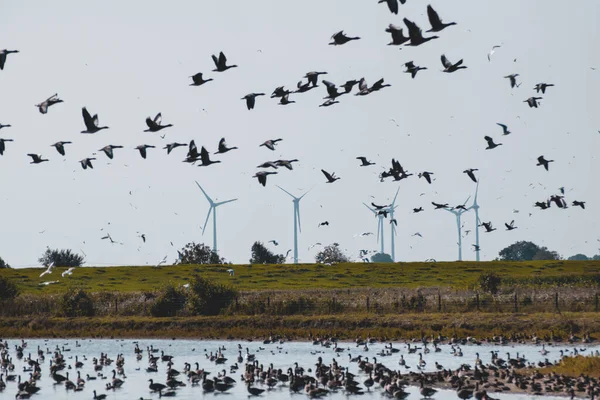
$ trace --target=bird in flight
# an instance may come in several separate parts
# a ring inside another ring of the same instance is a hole
[[[501,123],[497,123],[497,125],[501,127],[503,131],[503,135],[509,135],[511,133],[508,129],[507,125]]]
[[[329,226],[329,222],[327,221],[325,221],[320,223],[319,222],[318,227],[325,226]]]
[[[350,37],[345,34],[343,30],[334,34],[331,38],[333,41],[328,44],[331,45],[341,45],[345,44],[350,41],[354,40],[358,40],[361,38],[359,37]]]
[[[259,147],[264,146],[269,149],[273,151],[275,150],[275,145],[276,147],[277,142],[284,140],[280,138],[276,139],[271,139],[266,141],[260,145],[259,146]]]
[[[509,223],[505,223],[506,230],[509,231],[516,229],[518,228],[515,226],[514,225],[514,220],[513,220]]]
[[[82,114],[86,128],[86,130],[80,132],[82,133],[93,134],[104,129],[110,129],[106,126],[100,127],[99,125],[99,121],[97,113],[92,117],[86,108],[87,107],[82,107]]]
[[[268,241],[268,243],[272,243],[274,246],[278,246],[280,244],[275,240],[272,240]]]
[[[51,262],[47,267],[47,269],[43,272],[40,274],[40,278],[44,276],[44,275],[51,274],[53,270],[54,264],[54,262]]]
[[[38,109],[41,114],[45,114],[48,112],[48,108],[53,105],[64,102],[62,100],[58,98],[58,94],[54,94],[48,98],[44,101],[34,106],[39,108]]]
[[[227,66],[226,63],[227,63],[227,59],[223,52],[220,52],[219,59],[214,55],[211,56],[216,67],[213,71],[218,72],[223,72],[231,68],[234,68],[238,66],[236,65],[231,65]]]
[[[465,170],[464,169],[463,173],[466,173],[473,182],[477,183],[477,180],[475,176],[474,171],[478,171],[478,169],[474,169],[473,168]]]
[[[247,109],[250,110],[254,109],[256,98],[256,97],[266,95],[263,93],[251,93],[246,95],[240,100],[245,100],[246,102]]]
[[[366,166],[375,165],[375,163],[373,163],[367,160],[367,158],[363,156],[360,156],[355,158],[361,160],[361,165],[359,166]]]
[[[536,165],[537,166],[543,166],[546,170],[547,172],[549,169],[549,164],[550,162],[554,162],[554,160],[546,160],[543,155],[537,158],[538,162]]]
[[[483,138],[487,141],[488,145],[486,148],[486,150],[489,149],[493,149],[503,144],[501,143],[494,143],[493,139],[491,137],[487,136],[486,136]]]
[[[487,56],[489,62],[491,62],[491,58],[495,52],[496,49],[501,47],[501,45],[494,45],[490,51]]]
[[[507,76],[506,76],[503,78],[509,79],[511,87],[512,88],[521,86],[519,85],[521,84],[517,84],[516,78],[520,75],[518,74],[512,74]]]
[[[268,175],[277,174],[277,172],[276,171],[270,172],[272,171],[258,171],[253,177],[253,178],[257,178],[260,184],[261,184],[264,186],[266,186],[267,177]]]
[[[162,120],[162,116],[160,112],[154,117],[156,118],[153,119],[149,117],[146,118],[146,123],[148,127],[149,128],[143,131],[145,132],[157,132],[163,129],[174,126],[171,124],[163,125],[161,124]]]
[[[335,176],[335,173],[331,173],[331,174],[326,171],[322,169],[321,170],[321,171],[325,176],[327,178],[327,182],[325,183],[332,183],[339,179],[341,178]]]

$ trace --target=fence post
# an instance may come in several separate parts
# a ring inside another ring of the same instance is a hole
[[[518,299],[517,294],[515,291],[514,298],[514,312],[517,313],[518,311]]]
[[[438,312],[441,312],[441,296],[439,290],[438,291]]]
[[[267,299],[267,307],[270,307],[270,296],[268,296]]]
[[[555,294],[555,310],[558,311],[559,311],[559,296],[557,291]]]
[[[476,307],[477,311],[480,311],[480,299],[478,291],[476,294]]]
[[[368,312],[370,308],[370,301],[368,296],[367,295],[366,302],[366,308]]]

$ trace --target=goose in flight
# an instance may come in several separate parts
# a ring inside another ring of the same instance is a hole
[[[257,178],[260,184],[261,184],[264,186],[266,186],[267,177],[268,175],[277,174],[277,172],[275,171],[258,171],[253,177],[253,178]]]
[[[188,152],[184,161],[185,162],[191,163],[195,163],[198,159],[200,156],[198,152],[197,147],[194,140],[190,140]]]
[[[578,206],[582,208],[583,209],[585,209],[585,201],[578,201],[576,200],[572,202],[572,206]]]
[[[103,237],[101,237],[101,241],[102,240],[108,239],[109,240],[111,244],[121,244],[121,245],[124,243],[114,241],[111,236],[111,235],[107,233],[108,234]]]
[[[494,143],[493,139],[492,138],[488,136],[484,136],[484,138],[487,142],[488,146],[487,145],[486,150],[489,149],[493,149],[503,144],[501,143]]]
[[[361,96],[368,95],[370,92],[368,85],[365,78],[364,77],[359,80],[358,87],[359,91],[354,95],[358,96]]]
[[[268,241],[268,243],[272,243],[274,246],[278,246],[280,244],[275,240],[272,240]]]
[[[508,135],[512,132],[510,130],[509,132],[507,125],[500,123],[496,123],[497,125],[501,127],[503,131],[503,135]]]
[[[345,89],[345,93],[349,93],[352,89],[353,87],[359,83],[359,81],[355,80],[348,80],[348,81],[341,85],[339,86]]]
[[[289,170],[293,170],[292,162],[297,162],[300,160],[296,159],[291,159],[293,160],[279,160],[275,161],[276,166],[282,166],[288,169]]]
[[[550,202],[554,202],[557,206],[559,208],[563,208],[563,209],[567,208],[567,205],[565,201],[564,200],[564,196],[561,196],[554,195],[550,196]]]
[[[277,87],[270,96],[271,98],[282,97],[291,93],[291,91],[285,90],[283,85],[279,87]]]
[[[167,149],[167,154],[171,154],[169,153],[174,149],[178,147],[183,147],[187,146],[187,144],[174,142],[169,144],[168,144],[162,149]]]
[[[79,161],[81,165],[84,170],[88,168],[93,169],[92,160],[95,160],[95,158],[85,158]]]
[[[284,94],[280,99],[279,105],[286,105],[291,104],[296,102],[292,100],[289,100],[289,94]]]
[[[11,142],[14,140],[12,139],[6,139],[0,138],[0,155],[3,155],[6,147],[5,148],[5,143],[7,142]]]
[[[0,70],[3,70],[8,54],[17,53],[19,53],[19,50],[12,50],[2,49],[4,50],[0,50]]]
[[[384,78],[381,78],[381,79],[377,81],[369,88],[369,92],[372,92],[381,90],[383,88],[392,86],[389,84],[384,84]]]
[[[52,273],[54,265],[54,262],[51,262],[47,267],[47,269],[43,272],[41,273],[39,277],[41,278],[42,277],[45,275],[50,274]]]
[[[418,236],[422,238],[423,238],[422,234],[418,232],[415,233],[410,236]]]
[[[538,207],[542,210],[548,209],[550,206],[550,202],[549,200],[547,201],[539,202],[535,202],[534,206],[537,207]]]
[[[274,148],[277,143],[278,142],[283,140],[280,138],[277,139],[271,139],[266,141],[259,146],[259,147],[264,146],[269,149],[273,151],[276,149]]]
[[[53,147],[55,147],[59,154],[65,156],[65,152],[64,145],[73,143],[69,141],[60,141],[50,145]]]
[[[325,226],[329,226],[329,222],[327,221],[322,221],[324,222],[320,222],[318,225],[318,227]]]
[[[544,94],[547,87],[550,87],[555,85],[553,84],[539,83],[535,85],[534,89],[538,94],[540,91]]]
[[[477,183],[477,180],[475,176],[474,171],[478,171],[478,169],[477,169],[469,168],[471,169],[464,170],[463,173],[466,173],[473,182]]]
[[[221,162],[220,160],[214,161],[210,160],[210,157],[208,152],[204,146],[202,146],[200,154],[201,162],[200,167],[204,166],[208,166],[212,164],[218,163],[222,163]]]
[[[64,101],[60,99],[59,99],[57,94],[54,94],[54,95],[50,97],[44,101],[34,106],[39,108],[38,109],[41,114],[46,114],[48,110],[49,107],[55,104],[61,103]]]
[[[218,72],[223,72],[231,68],[237,67],[237,65],[231,65],[227,66],[226,63],[227,63],[227,59],[223,52],[220,52],[220,54],[218,60],[215,55],[211,55],[216,67],[213,71]]]
[[[307,81],[314,86],[316,87],[317,86],[318,76],[321,75],[327,74],[327,72],[322,72],[312,71],[307,73],[305,73],[307,74],[303,77],[309,80]]]
[[[373,202],[371,202],[371,204],[374,208],[374,209],[378,211],[381,210],[385,209],[386,208],[390,206],[388,205],[378,205]]]
[[[409,41],[411,39],[410,38],[403,35],[403,28],[395,25],[393,24],[389,24],[385,31],[391,34],[392,38],[392,41],[387,45],[394,45],[399,46]]]
[[[464,206],[466,205],[463,204],[459,205],[456,206],[452,208],[455,210],[457,210],[468,211],[468,209]]]
[[[110,129],[107,126],[99,127],[99,121],[97,113],[92,117],[86,108],[87,107],[82,107],[82,114],[84,121],[85,126],[86,124],[86,130],[80,132],[82,133],[91,134],[98,132],[103,129]]]
[[[326,91],[327,89],[328,96],[323,98],[326,99],[334,100],[338,97],[342,95],[348,93],[346,92],[339,93],[337,88],[335,84],[329,81],[323,79],[323,83],[326,87]]]
[[[344,34],[343,30],[334,34],[331,38],[333,41],[328,44],[331,45],[341,45],[345,44],[350,41],[354,40],[358,40],[361,38],[359,37],[350,37],[345,34]]]
[[[417,208],[413,208],[413,213],[417,213],[422,212],[424,211],[423,207],[419,207]]]
[[[157,132],[163,129],[174,126],[172,124],[162,125],[161,124],[162,120],[162,116],[160,112],[155,116],[154,120],[149,117],[146,118],[146,123],[148,127],[149,128],[143,131],[145,132]]]
[[[431,40],[439,38],[438,36],[433,36],[426,38],[422,36],[422,31],[420,27],[413,22],[404,17],[403,22],[407,27],[409,35],[410,42],[404,45],[408,46],[412,46],[414,47],[419,46]]]
[[[466,69],[467,67],[462,65],[463,61],[463,59],[460,60],[454,64],[453,64],[448,60],[444,54],[442,54],[441,59],[442,65],[443,63],[444,68],[443,72],[450,73],[452,73],[460,69]]]
[[[431,179],[431,175],[433,175],[433,173],[425,171],[426,172],[419,173],[418,176],[420,178],[422,177],[426,179],[426,181],[430,184],[432,183]]]
[[[543,155],[537,158],[538,162],[536,165],[537,166],[543,166],[546,170],[547,172],[549,169],[549,164],[550,162],[554,162],[554,160],[546,160]]]
[[[336,100],[330,99],[326,100],[326,101],[319,105],[319,107],[327,107],[331,106],[335,104],[339,104],[340,102]]]
[[[0,123],[0,129],[8,127],[11,127],[11,125],[9,124],[4,125]]]
[[[483,222],[478,226],[483,226],[485,229],[487,234],[488,233],[493,231],[497,229],[495,227],[494,229],[491,222]]]
[[[278,167],[278,166],[275,162],[269,161],[267,161],[257,166],[257,168],[270,168],[277,169]]]
[[[393,14],[398,14],[398,0],[378,0],[378,4],[385,3],[387,4],[389,11]],[[403,4],[407,1],[405,0],[401,0],[399,1]]]
[[[189,84],[189,86],[200,86],[210,81],[213,81],[213,78],[205,79],[203,79],[203,73],[198,73],[189,77],[192,78],[193,82],[194,83]]]
[[[475,244],[472,244],[473,247],[476,252],[480,251],[481,248],[479,248],[481,247]]]
[[[297,86],[297,90],[296,90],[292,93],[304,93],[314,88],[318,87],[318,85],[310,85],[310,81],[305,82],[307,83],[302,83],[302,81],[298,81]]]
[[[513,220],[509,223],[505,223],[506,230],[509,231],[516,229],[518,228],[515,226],[514,225],[514,220]]]
[[[254,109],[256,98],[256,97],[266,95],[263,93],[251,93],[246,95],[240,100],[244,100],[246,101],[247,109],[250,110]]]
[[[113,159],[114,154],[113,151],[114,149],[123,148],[123,146],[119,145],[108,145],[98,150],[99,151],[103,151],[109,159]]]
[[[327,178],[327,182],[325,183],[332,183],[339,179],[341,178],[335,176],[335,172],[331,174],[326,171],[322,169],[321,170],[321,171],[325,176]]]
[[[361,160],[361,165],[359,165],[363,167],[366,166],[375,165],[375,163],[373,163],[367,160],[367,158],[363,156],[360,156],[355,158]]]
[[[146,159],[147,153],[147,149],[150,148],[156,148],[154,147],[156,146],[143,144],[143,145],[136,146],[135,149],[137,149],[143,159]]]
[[[75,269],[75,267],[72,267],[68,269],[63,272],[62,272],[61,276],[64,277],[68,275],[72,275],[72,274]]]
[[[519,85],[521,84],[517,84],[516,78],[520,75],[518,74],[513,74],[503,77],[510,80],[511,89],[512,88],[521,86]]]
[[[439,209],[448,208],[448,204],[446,203],[443,204],[439,203],[431,202],[432,205],[434,205],[435,209]]]
[[[443,23],[438,14],[431,5],[427,5],[427,10],[428,18],[431,25],[431,29],[427,30],[427,32],[439,32],[448,27],[456,24],[455,22]]]
[[[43,159],[41,155],[35,154],[29,153],[31,154],[26,154],[33,159],[32,160],[30,163],[31,164],[38,164],[40,163],[50,161],[47,159]]]
[[[529,105],[530,108],[538,108],[539,103],[537,102],[543,98],[539,97],[531,97],[526,100],[522,101],[525,102]]]
[[[408,73],[410,73],[412,78],[414,79],[419,71],[421,70],[425,70],[428,68],[426,67],[415,66],[413,61],[408,61],[410,62],[405,63],[406,71],[403,72]]]
[[[218,151],[213,154],[223,154],[231,150],[238,149],[237,147],[227,147],[227,145],[225,139],[226,138],[221,138],[218,145]]]

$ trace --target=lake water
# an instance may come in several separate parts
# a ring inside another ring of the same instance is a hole
[[[112,376],[111,372],[115,364],[105,366],[102,372],[109,379],[88,381],[83,392],[67,391],[63,385],[54,385],[49,373],[49,364],[53,354],[46,354],[42,367],[42,379],[37,382],[40,392],[31,398],[74,399],[92,399],[94,389],[100,394],[106,394],[108,399],[159,399],[158,393],[150,393],[148,380],[152,378],[156,382],[165,384],[167,366],[165,362],[158,361],[158,372],[147,373],[148,359],[147,347],[152,346],[173,357],[173,368],[183,373],[176,378],[185,382],[188,386],[176,389],[176,399],[195,399],[214,396],[228,398],[248,398],[248,393],[241,378],[244,368],[243,362],[237,372],[230,373],[230,365],[237,362],[238,344],[255,356],[257,361],[267,369],[270,364],[285,371],[297,362],[301,367],[314,369],[318,356],[322,357],[324,364],[329,365],[334,357],[341,366],[348,366],[350,372],[357,374],[356,380],[361,383],[367,378],[366,374],[358,372],[357,363],[350,363],[348,355],[369,357],[370,362],[373,357],[391,369],[398,369],[405,374],[408,370],[398,365],[401,354],[412,371],[417,371],[418,354],[409,354],[405,343],[392,343],[400,352],[384,357],[376,355],[386,348],[382,342],[369,345],[367,350],[350,342],[341,342],[337,345],[346,349],[338,356],[333,349],[306,342],[292,342],[265,344],[261,342],[235,341],[220,341],[121,339],[79,339],[79,348],[74,339],[28,340],[22,361],[17,359],[15,347],[21,340],[8,340],[10,352],[15,368],[12,374],[20,374],[23,380],[29,379],[29,372],[23,372],[24,360],[30,352],[33,359],[37,358],[37,347],[52,351],[58,348],[64,348],[64,355],[72,369],[60,371],[63,376],[68,372],[71,380],[76,381],[78,370],[74,369],[75,355],[85,364],[80,370],[83,378],[87,375],[97,376],[92,363],[92,357],[100,358],[100,354],[105,353],[114,361],[119,353],[125,355],[125,384],[119,389],[106,391],[105,386]],[[500,357],[505,358],[508,351],[513,359],[518,352],[520,356],[525,356],[529,362],[536,363],[547,358],[552,362],[560,358],[560,349],[571,355],[575,346],[566,344],[546,346],[550,353],[544,356],[540,353],[541,346],[529,345],[461,345],[462,357],[454,356],[450,345],[440,345],[441,351],[422,355],[427,364],[424,371],[435,371],[435,361],[447,368],[457,369],[463,363],[474,365],[477,351],[485,365],[491,362],[491,350],[498,350]],[[183,374],[184,362],[191,363],[194,370],[194,363],[198,362],[200,367],[210,372],[209,379],[224,369],[237,381],[236,386],[224,394],[204,393],[201,385],[191,386]],[[266,391],[260,397],[271,399],[296,399],[306,396],[291,393],[287,385],[278,384],[274,389]],[[205,356],[211,352],[216,353],[219,347],[225,347],[223,354],[228,359],[225,364],[217,365]],[[0,399],[13,399],[18,390],[15,382],[8,382],[5,391],[0,393]],[[539,397],[530,395],[497,393],[489,393],[495,398],[515,400]],[[376,384],[368,393],[365,389],[364,399],[381,399],[383,390]],[[435,395],[434,399],[458,399],[455,391],[442,390]],[[333,399],[345,399],[349,397],[342,391],[330,393],[326,398]],[[134,351],[136,341],[143,351],[143,359],[137,362]],[[410,399],[421,399],[417,387],[409,387]],[[577,349],[588,348],[580,354],[586,355],[597,349],[597,347],[578,344]],[[257,383],[255,387],[268,388]]]

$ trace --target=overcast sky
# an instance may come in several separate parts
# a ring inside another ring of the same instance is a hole
[[[278,240],[277,252],[285,253],[293,244],[293,204],[275,185],[297,194],[313,188],[300,204],[303,229],[299,241],[299,260],[312,263],[318,247],[308,250],[310,244],[338,242],[355,259],[359,249],[378,249],[375,236],[354,238],[362,232],[376,232],[377,221],[361,202],[388,203],[398,188],[396,256],[398,261],[457,260],[455,217],[445,211],[432,209],[431,201],[458,205],[474,192],[475,184],[461,171],[478,167],[480,219],[492,222],[499,230],[481,235],[481,260],[493,260],[502,248],[518,240],[532,240],[567,257],[577,253],[598,254],[598,174],[600,61],[598,49],[600,2],[589,0],[572,3],[553,1],[432,1],[444,22],[458,22],[440,33],[440,38],[416,48],[389,46],[388,23],[401,24],[404,16],[429,30],[425,1],[408,0],[396,16],[376,0],[236,1],[101,1],[3,1],[0,48],[17,49],[0,72],[0,123],[13,125],[0,131],[0,137],[14,139],[0,158],[0,256],[15,267],[34,266],[47,246],[85,252],[88,265],[152,265],[167,255],[172,262],[179,248],[192,241],[212,244],[212,223],[201,233],[209,207],[195,180],[216,200],[239,199],[218,209],[219,254],[236,264],[248,262],[252,242]],[[294,87],[307,71],[327,71],[326,79],[338,84],[363,77],[371,84],[382,77],[393,86],[366,96],[344,96],[331,108],[318,107],[326,93],[323,85],[306,93],[289,96],[297,102],[284,107],[268,97],[276,86]],[[185,147],[168,154],[161,148],[171,142],[194,142],[214,153],[221,137],[240,149],[215,157],[223,162],[203,169],[184,163]],[[292,172],[281,168],[262,188],[252,176],[260,163],[280,159],[299,159]],[[540,211],[532,206],[554,194],[564,185],[567,201],[585,200],[587,209],[574,208]],[[414,176],[400,182],[379,182],[378,173],[389,168],[394,157]],[[111,128],[92,135],[83,135],[82,106]],[[464,259],[474,259],[474,214],[464,214],[465,229],[473,230],[463,240]],[[161,111],[164,122],[175,126],[159,133],[146,133],[145,118]],[[552,83],[537,110],[522,102],[534,94],[533,87],[538,82]],[[462,58],[468,68],[449,75],[441,72],[440,54],[455,62]],[[211,56],[223,51],[238,68],[216,73]],[[341,30],[362,38],[342,46],[328,46],[331,34]],[[42,116],[34,106],[56,92],[64,101]],[[412,80],[402,65],[410,60],[428,68]],[[201,71],[214,80],[201,87],[191,87],[189,76]],[[251,112],[240,98],[251,92],[265,92]],[[96,150],[108,144],[123,145],[112,161]],[[49,145],[60,140],[72,141],[65,158]],[[93,170],[83,170],[77,161],[96,152]],[[143,143],[155,145],[144,161],[133,148]],[[548,172],[535,165],[540,154],[555,161]],[[271,138],[283,138],[274,152],[258,145]],[[31,165],[26,153],[39,153],[51,161]],[[320,168],[341,176],[339,181],[327,185]],[[512,89],[504,75],[519,73],[520,87]],[[435,173],[432,185],[416,176],[421,170]],[[486,151],[485,134],[504,145]],[[356,156],[365,156],[376,165],[362,168]],[[506,123],[513,134],[504,137],[496,122]],[[503,226],[513,218],[518,229],[507,233]],[[99,239],[107,232],[123,246]],[[493,46],[501,44],[489,63],[486,55]],[[389,224],[386,224],[386,253],[390,248]],[[423,206],[426,212],[413,215],[412,208]],[[318,228],[318,223],[327,220],[330,226]],[[144,232],[146,244],[137,236]]]

